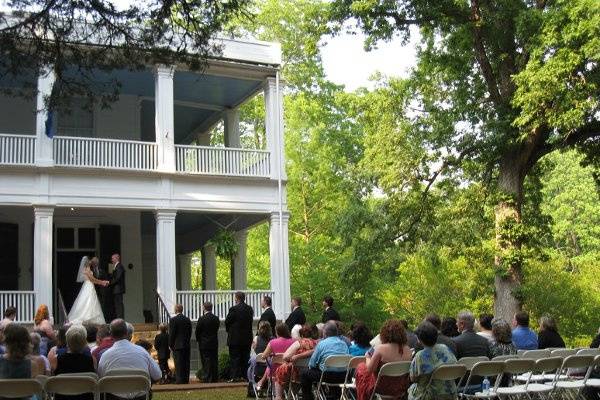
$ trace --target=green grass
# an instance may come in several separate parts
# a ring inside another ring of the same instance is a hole
[[[246,388],[234,388],[230,389],[207,389],[195,391],[158,392],[153,393],[152,398],[155,400],[241,400],[246,399]]]

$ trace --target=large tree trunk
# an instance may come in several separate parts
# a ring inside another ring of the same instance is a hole
[[[518,234],[521,223],[521,209],[523,198],[523,188],[524,172],[514,156],[507,156],[502,161],[500,165],[498,185],[502,197],[496,206],[495,213],[496,242],[497,246],[495,261],[496,272],[495,281],[495,294],[494,315],[510,322],[516,312],[521,310],[521,302],[519,294],[522,278],[522,265],[520,257],[522,241]]]

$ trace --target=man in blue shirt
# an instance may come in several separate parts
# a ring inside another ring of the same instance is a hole
[[[538,339],[536,333],[529,328],[529,316],[527,312],[521,311],[514,315],[513,326],[515,327],[512,332],[512,341],[517,350],[531,350],[538,349]]]
[[[348,344],[339,336],[339,332],[337,326],[334,321],[329,321],[324,325],[323,332],[325,338],[318,343],[309,361],[309,369],[301,374],[301,383],[303,400],[313,400],[312,384],[320,381],[321,373],[324,372],[324,381],[331,383],[341,383],[345,380],[346,368],[336,369],[325,368],[325,361],[329,356],[336,355],[349,355]]]

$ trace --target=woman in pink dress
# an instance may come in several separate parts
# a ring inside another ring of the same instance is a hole
[[[396,320],[387,320],[380,331],[380,338],[382,343],[374,348],[372,355],[371,351],[366,354],[366,362],[358,365],[356,372],[356,388],[358,400],[366,400],[370,398],[375,386],[379,369],[388,362],[407,361],[411,361],[411,350],[407,344],[407,337],[404,327],[400,321]],[[410,384],[408,375],[401,377],[382,377],[379,382],[378,387],[378,393],[384,394],[398,399],[402,399],[406,398],[407,390]]]
[[[271,340],[262,355],[266,358],[270,357],[271,355],[282,354],[295,342],[295,339],[291,338],[290,330],[285,323],[278,323],[275,328],[276,338]],[[257,385],[259,388],[264,386],[264,383],[268,376],[275,376],[277,369],[281,364],[272,364],[270,368],[266,372]],[[283,396],[283,392],[282,387],[275,382],[275,390],[276,400],[281,400]]]

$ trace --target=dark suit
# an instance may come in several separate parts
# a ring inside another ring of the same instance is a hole
[[[271,307],[269,307],[265,309],[261,315],[257,325],[257,328],[261,321],[267,321],[271,326],[272,336],[275,337],[276,316],[274,312]]]
[[[226,330],[228,334],[227,343],[229,347],[231,376],[232,379],[241,378],[245,378],[247,366],[250,355],[250,350],[253,338],[252,330],[253,322],[253,309],[245,303],[241,302],[230,308],[225,321]]]
[[[456,344],[457,351],[456,352],[456,358],[459,359],[464,357],[483,356],[489,357],[490,354],[489,349],[489,343],[487,339],[480,335],[478,335],[473,331],[463,331],[460,335],[452,339]]]
[[[290,314],[286,320],[285,323],[291,331],[294,326],[297,325],[304,325],[306,322],[306,318],[304,313],[301,307],[296,307]]]
[[[110,317],[107,306],[106,307],[107,301],[107,296],[108,288],[96,284],[95,287],[96,293],[98,297],[102,309],[103,315],[106,321],[109,321],[109,317]],[[98,265],[93,265],[91,269],[94,277],[99,280],[108,280],[108,275],[105,270]]]
[[[182,314],[178,314],[171,318],[169,324],[169,346],[173,352],[175,366],[176,384],[185,384],[189,383],[190,367],[190,342],[192,331],[192,327],[190,319]]]
[[[218,333],[220,326],[220,319],[211,312],[207,312],[203,316],[199,318],[196,326],[195,335],[199,350],[202,366],[203,378],[203,382],[217,382],[218,378]]]
[[[165,378],[169,375],[170,371],[168,365],[168,360],[170,357],[169,338],[169,334],[165,332],[166,333],[160,333],[155,336],[154,345],[157,352],[157,356],[161,370],[163,374],[163,378]]]
[[[331,307],[329,307],[323,312],[322,317],[322,322],[325,323],[331,320],[335,321],[339,321],[341,320],[339,315],[337,311]]]
[[[438,332],[437,344],[443,344],[447,346],[454,355],[458,358],[457,353],[457,346],[453,339],[449,337],[444,335],[440,332]],[[418,341],[415,347],[415,353],[420,350],[424,348],[422,344]]]
[[[125,270],[121,262],[116,264],[108,286],[112,289],[112,291],[115,313],[115,318],[124,318],[124,314],[123,295],[126,291],[125,282]]]

